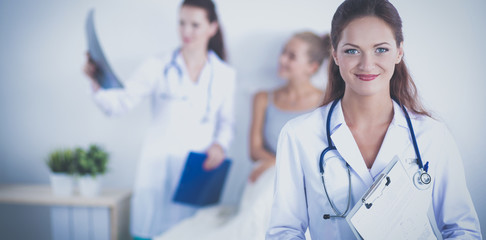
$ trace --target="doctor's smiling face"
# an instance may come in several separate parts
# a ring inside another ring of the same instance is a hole
[[[396,64],[400,63],[403,55],[403,50],[402,43],[397,43],[393,30],[387,23],[380,18],[373,16],[366,16],[355,19],[348,23],[341,33],[340,41],[337,44],[337,49],[333,49],[333,58],[346,85],[345,90],[345,95],[350,95],[368,96],[378,94],[390,97],[390,81],[393,75]]]
[[[183,48],[199,50],[200,49],[206,49],[208,45],[209,39],[216,34],[218,28],[218,24],[216,21],[212,22],[209,21],[208,15],[205,9],[199,7],[187,5],[183,5],[181,8],[180,13],[179,30],[181,38]]]

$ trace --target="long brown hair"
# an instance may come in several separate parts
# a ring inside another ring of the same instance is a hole
[[[218,29],[216,33],[209,41],[208,46],[208,50],[214,51],[222,60],[226,60],[226,55],[221,27],[219,23],[215,5],[212,0],[184,0],[181,6],[192,6],[204,9],[206,11],[208,19],[210,23],[218,22]]]
[[[399,13],[393,5],[387,0],[345,0],[338,8],[333,16],[331,28],[331,43],[334,50],[336,50],[341,37],[342,32],[347,25],[353,20],[361,17],[370,16],[378,17],[387,23],[393,31],[396,42],[398,47],[403,42],[402,23]],[[411,111],[423,115],[430,116],[423,106],[420,102],[416,87],[409,73],[403,57],[400,63],[396,64],[390,83],[390,94],[391,98],[397,101]],[[324,97],[323,106],[331,102],[344,96],[345,88],[345,83],[333,58],[331,58],[328,71],[328,83]]]

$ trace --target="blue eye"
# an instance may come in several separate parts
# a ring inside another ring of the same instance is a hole
[[[389,51],[389,49],[385,48],[377,48],[376,51],[378,53],[384,53]]]
[[[348,49],[344,51],[344,53],[349,54],[357,54],[360,52],[356,49]]]

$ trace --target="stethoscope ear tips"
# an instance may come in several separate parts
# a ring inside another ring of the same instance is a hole
[[[326,219],[330,219],[330,214],[324,214],[323,217],[323,219],[328,220]]]

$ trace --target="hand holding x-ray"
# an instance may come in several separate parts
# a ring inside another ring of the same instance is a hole
[[[86,25],[86,30],[88,45],[88,61],[85,67],[85,73],[91,78],[96,79],[98,83],[101,87],[105,89],[114,88],[123,88],[123,86],[111,69],[103,53],[96,34],[94,26],[94,9],[91,9],[88,14]]]

